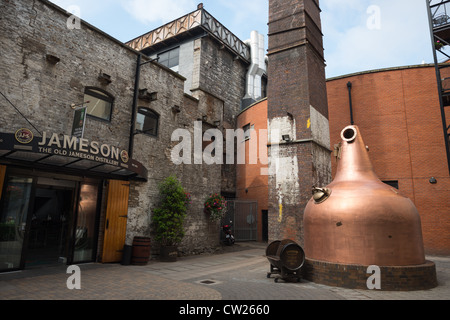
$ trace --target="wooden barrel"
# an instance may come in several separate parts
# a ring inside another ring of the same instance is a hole
[[[290,271],[296,271],[300,269],[304,265],[305,261],[305,254],[302,248],[296,242],[292,242],[286,244],[280,248],[279,255],[280,263],[281,261],[281,266],[285,268]]]
[[[144,237],[135,237],[133,240],[132,251],[131,264],[134,265],[145,265],[148,263],[150,256],[151,247],[150,242],[150,238]]]
[[[266,249],[266,256],[276,256],[277,254],[278,248],[281,242],[282,241],[277,240],[272,242],[271,242],[267,248]]]

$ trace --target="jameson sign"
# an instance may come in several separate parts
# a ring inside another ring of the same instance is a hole
[[[101,144],[96,141],[92,141],[74,136],[63,135],[61,139],[60,135],[55,133],[51,134],[44,132],[42,137],[38,143],[38,147],[39,153],[43,153],[59,155],[80,158],[98,162],[101,162],[116,166],[125,165],[129,162],[128,152],[107,144]]]
[[[19,129],[14,134],[10,133],[0,133],[0,150],[25,151],[47,155],[52,155],[63,156],[92,161],[99,163],[115,166],[127,169],[140,175],[146,176],[146,169],[138,162],[130,159],[127,151],[111,145],[72,136],[44,132],[41,137],[35,137],[30,129]]]

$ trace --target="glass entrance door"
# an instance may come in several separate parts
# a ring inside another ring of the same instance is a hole
[[[73,216],[73,199],[75,189],[51,186],[52,185],[42,186],[38,185],[35,192],[34,205],[31,212],[31,217],[25,266],[29,267],[52,264],[62,263],[66,263],[69,250],[69,225]]]
[[[21,263],[22,252],[25,236],[26,226],[33,183],[33,179],[12,175],[6,178],[3,196],[0,211],[0,271],[22,268]]]

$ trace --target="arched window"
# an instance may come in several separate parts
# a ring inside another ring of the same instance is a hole
[[[87,106],[87,115],[107,121],[111,121],[112,108],[114,100],[113,96],[101,89],[92,87],[86,87],[85,90],[84,102],[90,101],[86,104]]]
[[[139,107],[137,116],[136,121],[136,130],[141,133],[156,137],[158,136],[159,124],[159,114],[152,110],[144,107]]]

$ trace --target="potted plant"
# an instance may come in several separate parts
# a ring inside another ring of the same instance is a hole
[[[152,221],[154,225],[155,235],[155,240],[161,244],[160,253],[160,259],[163,261],[176,261],[178,254],[177,246],[182,240],[185,234],[183,225],[187,212],[187,208],[190,203],[190,195],[186,193],[178,180],[174,176],[170,176],[163,181],[159,186],[159,190],[161,198],[159,206],[153,211]]]
[[[226,211],[227,207],[227,203],[224,197],[216,193],[207,198],[204,204],[204,209],[205,213],[209,214],[212,221],[220,221],[223,217]]]

